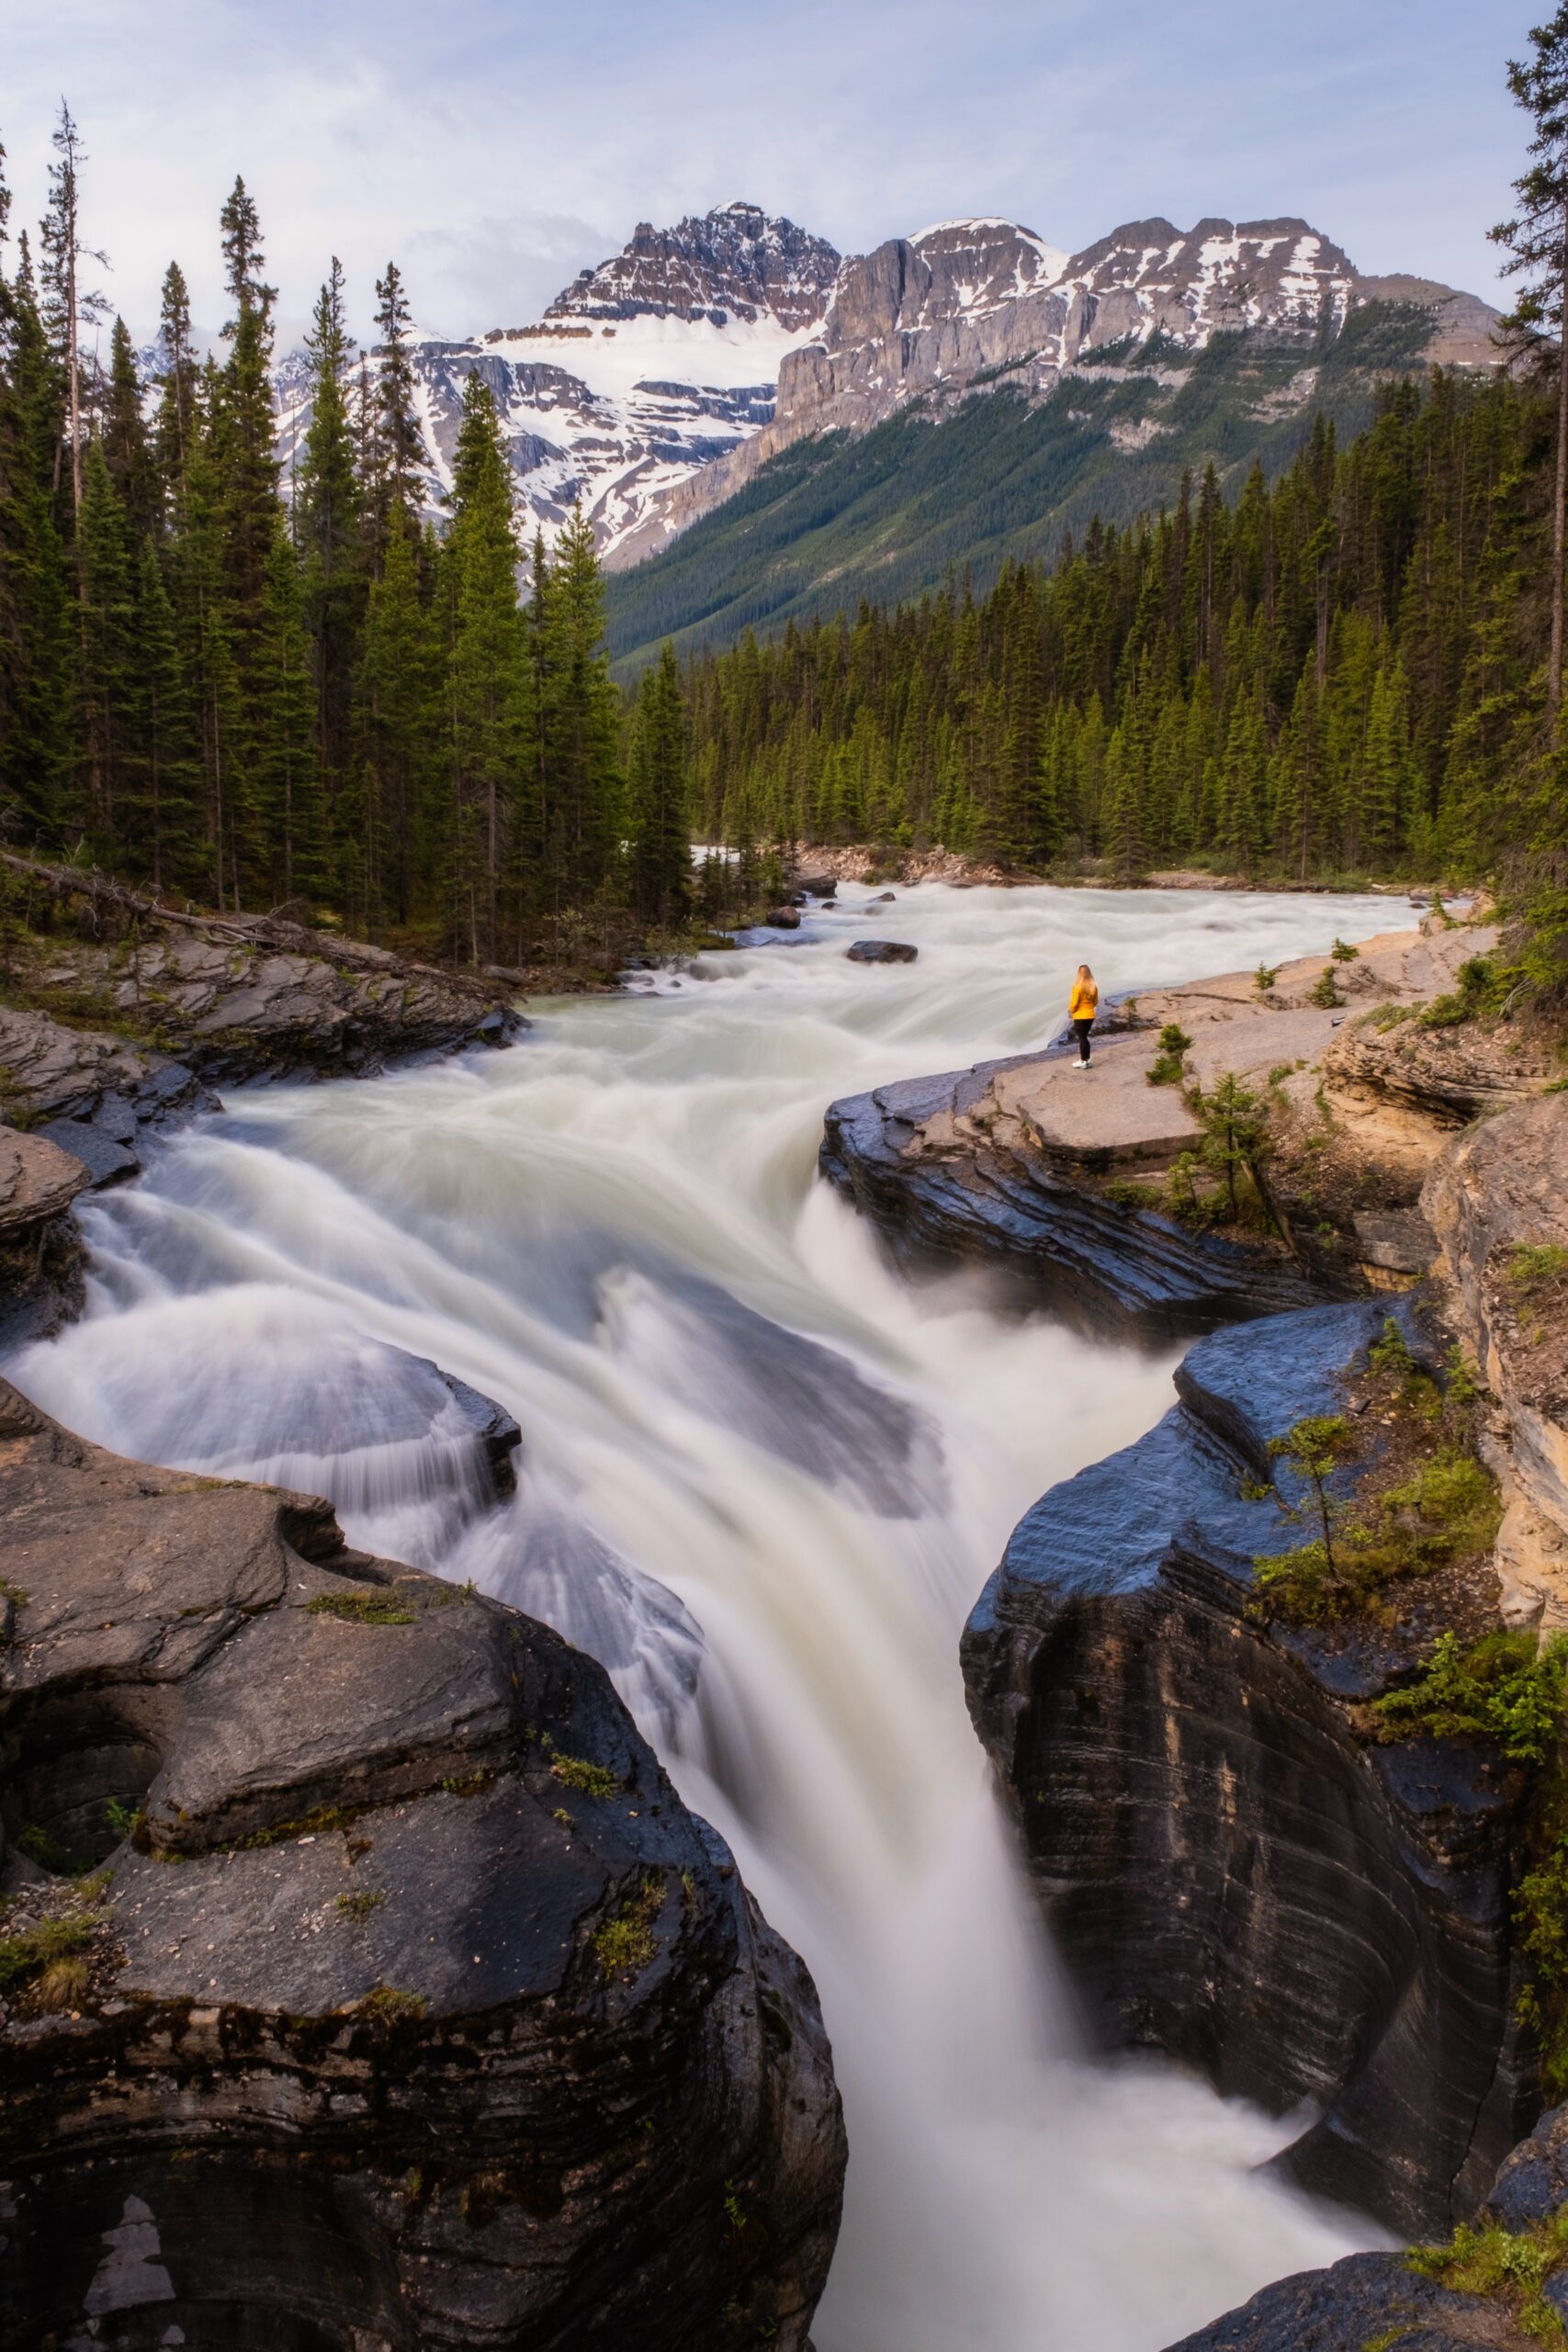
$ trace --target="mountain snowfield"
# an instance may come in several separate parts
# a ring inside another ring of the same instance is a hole
[[[493,391],[514,475],[520,530],[552,535],[580,501],[611,569],[656,552],[793,441],[836,428],[862,433],[917,397],[940,409],[1000,383],[1042,399],[1085,365],[1104,373],[1122,355],[1192,354],[1224,333],[1300,345],[1303,364],[1274,404],[1306,406],[1322,356],[1359,305],[1390,301],[1431,314],[1427,360],[1468,368],[1492,364],[1493,311],[1478,299],[1419,277],[1368,277],[1305,220],[1203,221],[1185,233],[1162,219],[1127,225],[1073,256],[1021,225],[996,217],[942,221],[852,258],[793,223],[740,201],[660,231],[641,223],[622,253],[579,276],[536,322],[457,342],[426,335],[413,348],[420,419],[430,457],[430,509],[439,514],[450,484],[466,378],[481,373]],[[287,467],[309,422],[309,376],[302,354],[292,355],[278,370],[279,444]]]

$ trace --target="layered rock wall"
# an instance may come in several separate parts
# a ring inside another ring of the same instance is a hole
[[[1146,1439],[1049,1493],[1021,1523],[965,1629],[962,1655],[972,1714],[1020,1816],[1029,1863],[1071,1971],[1108,2044],[1147,2043],[1199,2064],[1223,2090],[1282,2109],[1310,2098],[1324,2114],[1288,2158],[1297,2178],[1420,2233],[1468,2211],[1530,2114],[1530,2072],[1516,2049],[1509,1918],[1511,1784],[1486,1754],[1428,1744],[1371,1746],[1348,1713],[1414,1664],[1414,1647],[1363,1623],[1334,1638],[1259,1623],[1250,1609],[1253,1555],[1279,1549],[1280,1521],[1271,1496],[1244,1499],[1243,1483],[1270,1478],[1269,1442],[1303,1415],[1337,1410],[1337,1381],[1381,1329],[1383,1308],[1350,1304],[1284,1316],[1201,1340],[1179,1367],[1179,1404]]]
[[[837,2226],[844,2144],[828,2049],[810,1979],[750,1903],[722,1841],[684,1808],[595,1663],[501,1604],[347,1549],[326,1504],[265,1488],[154,1470],[85,1446],[0,1383],[0,1516],[8,1535],[0,1607],[0,2165],[7,2256],[0,2275],[0,2342],[335,2352],[470,2352],[526,2343],[547,2352],[803,2345]]]

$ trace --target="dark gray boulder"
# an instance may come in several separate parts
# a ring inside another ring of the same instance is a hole
[[[84,1253],[71,1212],[73,1202],[90,1182],[90,1171],[81,1159],[49,1137],[0,1125],[0,1348],[10,1350],[48,1335],[79,1311],[82,1301]]]
[[[597,1665],[539,1624],[475,1593],[351,1551],[319,1499],[124,1462],[81,1442],[0,1383],[0,1510],[8,1536],[0,1608],[0,2159],[6,2260],[0,2267],[0,2342],[331,2352],[465,2352],[525,2343],[541,2352],[804,2345],[837,2229],[844,2145],[828,2047],[809,1977],[750,1902],[722,1840],[685,1809]]]
[[[912,944],[883,940],[863,940],[854,942],[846,952],[850,960],[871,964],[908,964],[917,960],[919,949]]]

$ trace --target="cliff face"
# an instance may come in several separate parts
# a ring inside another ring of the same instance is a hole
[[[1241,1499],[1242,1482],[1269,1477],[1269,1442],[1303,1415],[1337,1410],[1336,1380],[1380,1329],[1384,1308],[1354,1303],[1291,1314],[1201,1340],[1178,1371],[1179,1405],[1145,1440],[1049,1493],[1021,1522],[965,1628],[962,1655],[972,1714],[1019,1815],[1032,1871],[1071,1971],[1109,2043],[1150,2043],[1201,2066],[1220,2088],[1280,2109],[1307,2097],[1325,2111],[1287,2158],[1298,2179],[1378,2214],[1406,2233],[1432,2233],[1469,2209],[1531,2114],[1529,2077],[1515,2049],[1509,1932],[1511,1787],[1483,1753],[1424,1743],[1377,1747],[1356,1736],[1346,1705],[1371,1698],[1415,1658],[1413,1648],[1365,1623],[1335,1637],[1257,1623],[1249,1612],[1252,1555],[1280,1548],[1274,1503]]]
[[[0,1510],[8,1534],[0,1606],[0,2176],[6,2183],[0,2341],[378,2352],[463,2352],[526,2342],[545,2352],[803,2345],[836,2232],[844,2150],[829,2056],[810,1979],[750,1903],[722,1841],[683,1807],[597,1666],[536,1623],[471,1593],[348,1551],[324,1503],[121,1461],[74,1439],[0,1383]]]
[[[898,1082],[831,1104],[826,1115],[819,1171],[876,1225],[895,1254],[907,1261],[957,1261],[987,1265],[1077,1322],[1117,1325],[1152,1338],[1303,1306],[1320,1295],[1310,1275],[1284,1253],[1187,1229],[1168,1215],[1130,1206],[1082,1180],[1100,1170],[1093,1156],[1045,1154],[1032,1136],[986,1132],[948,1149],[951,1129],[985,1103],[1006,1072],[1036,1068],[1032,1055],[931,1079]],[[1180,1119],[1179,1100],[1160,1106]],[[1129,1173],[1147,1164],[1134,1154]],[[1104,1167],[1121,1164],[1106,1150]]]

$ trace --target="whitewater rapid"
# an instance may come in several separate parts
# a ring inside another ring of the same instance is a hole
[[[1301,2123],[1270,2120],[1158,2063],[1089,2059],[964,1714],[957,1632],[1019,1515],[1046,1486],[1143,1432],[1169,1403],[1171,1362],[998,1312],[979,1276],[910,1284],[813,1172],[824,1107],[834,1096],[1030,1047],[1060,1024],[1070,971],[1087,958],[1107,993],[1284,959],[1399,921],[1380,899],[922,888],[878,909],[856,888],[790,941],[757,942],[618,999],[550,1001],[517,1048],[356,1083],[250,1091],[170,1143],[143,1180],[82,1210],[92,1265],[85,1319],[6,1367],[17,1383],[73,1428],[127,1454],[329,1493],[354,1541],[480,1586],[549,1621],[603,1659],[688,1801],[723,1829],[768,1915],[812,1966],[832,2038],[852,2148],[843,2233],[814,2335],[820,2352],[1151,2352],[1277,2277],[1380,2239],[1255,2170]],[[487,1502],[474,1444],[429,1361],[508,1407],[525,1432],[517,1498]],[[849,964],[848,940],[877,931],[919,946],[912,967]]]

